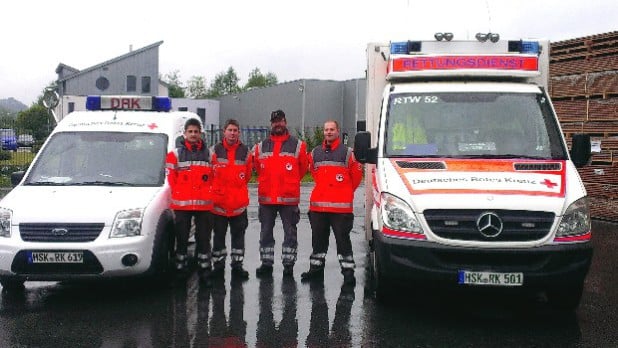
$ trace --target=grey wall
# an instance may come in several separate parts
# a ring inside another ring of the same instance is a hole
[[[70,77],[66,80],[62,81],[59,89],[60,95],[104,95],[127,94],[126,85],[126,79],[127,75],[133,75],[137,77],[136,91],[129,93],[137,95],[157,95],[159,86],[158,77],[158,47],[118,60],[113,60],[108,63],[104,63],[83,71],[76,76]],[[141,93],[141,80],[142,76],[150,76],[150,93]],[[104,90],[99,90],[95,84],[96,80],[101,76],[106,77],[109,81],[109,87]]]
[[[364,119],[365,79],[359,79],[344,81],[320,80],[308,79],[282,83],[271,87],[255,89],[234,95],[220,97],[220,125],[224,123],[227,118],[236,118],[241,123],[241,127],[254,126],[270,127],[269,117],[272,111],[278,109],[285,110],[289,130],[294,134],[304,128],[306,132],[311,132],[314,127],[322,127],[324,122],[329,119],[333,119],[339,122],[342,132],[347,132],[352,139],[355,133],[357,119]]]

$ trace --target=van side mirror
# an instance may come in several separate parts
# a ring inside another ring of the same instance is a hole
[[[354,146],[354,155],[357,160],[361,163],[370,163],[374,164],[377,163],[377,148],[370,148],[371,142],[371,132],[359,132],[355,135]]]
[[[589,134],[574,134],[572,138],[572,144],[570,153],[571,159],[576,167],[582,167],[588,164],[590,160],[591,156],[591,142]]]
[[[11,183],[13,187],[17,186],[20,183],[24,176],[25,172],[26,171],[19,171],[11,173]]]

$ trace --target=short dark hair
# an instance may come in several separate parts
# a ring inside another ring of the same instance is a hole
[[[336,120],[330,119],[326,121],[325,120],[324,124],[329,123],[334,123],[336,127],[337,130],[341,130],[340,129],[339,123]]]
[[[184,128],[185,132],[187,130],[189,126],[197,126],[199,130],[202,130],[202,126],[200,121],[198,119],[194,118],[189,118],[185,123]]]
[[[227,119],[224,124],[223,130],[228,129],[226,128],[230,125],[233,125],[240,129],[240,125],[238,121],[235,119]]]
[[[280,109],[276,110],[271,112],[270,120],[271,122],[278,121],[283,119],[284,121],[286,118],[285,112]]]

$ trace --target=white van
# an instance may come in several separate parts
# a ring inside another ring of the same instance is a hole
[[[477,35],[477,41],[452,41],[452,36],[436,35],[436,40],[371,43],[367,49],[367,132],[359,132],[355,139],[355,156],[366,166],[366,237],[370,244],[372,279],[378,298],[387,299],[403,283],[414,286],[442,284],[457,287],[511,287],[544,290],[551,303],[561,308],[572,309],[578,305],[592,256],[591,225],[586,190],[576,170],[590,159],[590,137],[583,134],[573,135],[569,152],[553,107],[546,92],[549,67],[549,43],[545,40],[500,40],[498,36]]]
[[[90,96],[87,100],[87,111],[77,111],[66,116],[53,131],[26,172],[13,177],[16,186],[0,202],[0,283],[4,289],[23,289],[24,281],[84,279],[147,275],[165,280],[169,274],[169,267],[173,254],[173,215],[169,208],[170,192],[165,176],[164,166],[166,154],[174,148],[176,138],[182,135],[186,119],[200,117],[190,112],[169,112],[172,102],[168,97]]]

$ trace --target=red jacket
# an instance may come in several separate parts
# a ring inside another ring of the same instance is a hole
[[[214,205],[213,210],[214,214],[225,216],[236,216],[244,212],[249,203],[249,194],[247,186],[251,176],[252,167],[251,154],[247,146],[239,141],[233,145],[229,145],[224,139],[223,142],[215,145],[210,148],[211,158],[211,162],[213,166],[213,177],[212,188]]]
[[[193,149],[190,143],[186,142],[169,153],[166,158],[166,167],[167,179],[171,189],[171,200],[170,208],[176,210],[203,210],[208,211],[212,210],[213,206],[211,191],[212,173],[209,151],[200,140]]]
[[[279,136],[273,135],[257,144],[252,151],[254,156],[254,165],[255,169],[258,174],[258,203],[268,205],[298,205],[300,201],[300,182],[307,170],[308,162],[307,163],[306,143],[288,134]]]
[[[346,147],[340,143],[340,139],[336,139],[328,150],[326,142],[314,149],[309,156],[309,165],[311,174],[315,182],[315,186],[311,194],[309,210],[319,212],[352,213],[353,209],[354,191],[359,185],[362,179],[362,165],[356,161],[351,148]]]

